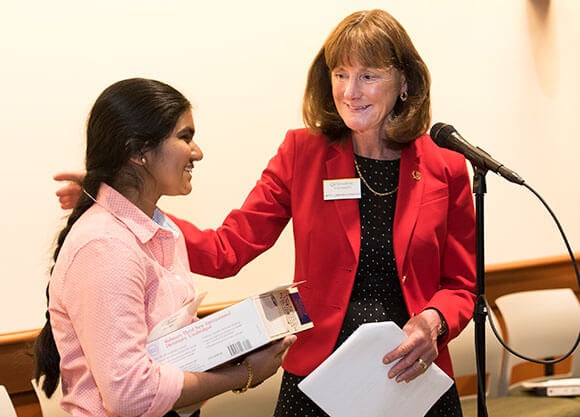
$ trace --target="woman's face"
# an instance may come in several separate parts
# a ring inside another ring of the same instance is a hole
[[[195,129],[191,110],[188,110],[179,118],[172,132],[167,139],[164,140],[157,149],[150,151],[145,154],[146,168],[153,180],[153,187],[155,194],[159,197],[163,195],[185,195],[190,193],[192,188],[190,181],[192,177],[192,171],[194,167],[194,161],[198,161],[203,158],[203,154],[201,150],[193,140]]]
[[[406,80],[402,73],[393,67],[386,69],[370,68],[355,63],[339,65],[331,71],[331,79],[334,102],[339,114],[347,126],[357,134],[380,134],[383,125],[392,112],[397,99],[401,93],[407,90]]]

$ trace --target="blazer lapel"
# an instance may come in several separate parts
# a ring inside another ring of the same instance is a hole
[[[342,199],[327,202],[334,205],[341,223],[351,247],[354,257],[358,260],[360,245],[360,224],[359,199]],[[326,161],[326,179],[336,179],[355,178],[354,165],[354,157],[352,143],[350,140],[343,143],[335,143],[329,149],[328,157]]]
[[[403,271],[409,245],[416,223],[424,187],[424,180],[419,166],[420,154],[415,142],[409,147],[404,149],[401,154],[399,186],[394,223],[394,251],[398,270]]]

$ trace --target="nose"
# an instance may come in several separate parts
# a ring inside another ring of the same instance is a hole
[[[191,156],[193,161],[199,161],[203,159],[203,152],[196,142],[192,140],[190,143],[191,149]]]
[[[351,99],[360,97],[360,93],[361,91],[358,78],[354,76],[350,76],[352,77],[349,77],[345,84],[344,94],[346,98],[347,98]]]

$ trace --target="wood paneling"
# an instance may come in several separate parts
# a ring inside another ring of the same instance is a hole
[[[18,417],[41,417],[41,413],[36,396],[30,383],[33,373],[33,348],[34,340],[38,333],[38,329],[0,335],[0,384],[5,385],[11,397],[17,411]]]
[[[534,260],[502,264],[487,267],[485,273],[485,293],[488,300],[492,306],[495,306],[495,299],[501,295],[518,291],[543,289],[554,288],[571,288],[578,294],[580,294],[578,282],[570,256],[559,256]],[[580,262],[580,254],[575,254],[576,263]]]

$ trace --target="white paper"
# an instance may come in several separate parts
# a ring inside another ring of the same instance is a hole
[[[580,396],[580,378],[561,378],[559,379],[551,379],[535,381],[524,381],[521,386],[526,390],[530,390],[541,396],[556,397]]]
[[[536,381],[526,381],[522,382],[522,387],[526,389],[542,388],[555,387],[559,387],[580,386],[580,378],[562,378],[558,379],[551,379]]]
[[[207,292],[200,293],[192,300],[186,303],[178,310],[158,323],[154,327],[151,331],[148,337],[148,342],[154,341],[191,323],[195,317],[198,309]]]
[[[432,406],[453,384],[453,380],[436,365],[432,364],[425,373],[409,383],[398,383],[387,377],[388,371],[395,364],[383,365],[382,359],[386,353],[398,346],[405,338],[403,331],[393,322],[364,323],[328,358],[297,386],[331,417],[349,417],[353,416],[378,417],[423,417]]]

